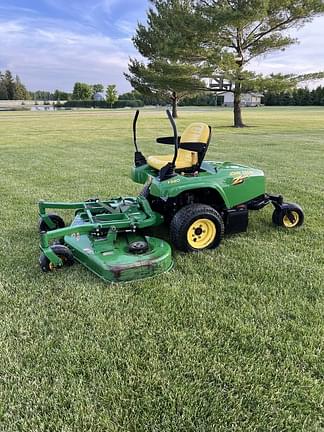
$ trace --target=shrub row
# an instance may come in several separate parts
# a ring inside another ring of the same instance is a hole
[[[69,100],[71,101],[67,101],[64,105],[65,107],[82,108],[111,108],[110,104],[105,101],[83,100]],[[136,107],[143,107],[144,105],[143,101],[139,100],[118,100],[113,104],[112,108]]]

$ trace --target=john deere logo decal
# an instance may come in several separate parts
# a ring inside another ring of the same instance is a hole
[[[231,173],[234,177],[232,181],[232,185],[238,185],[243,183],[247,177],[251,176],[253,173],[249,171],[245,172],[236,172]]]
[[[240,176],[233,178],[232,183],[232,185],[238,185],[244,182],[244,181],[246,177],[247,176],[241,175]]]

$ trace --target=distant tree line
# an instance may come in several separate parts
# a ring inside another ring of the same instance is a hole
[[[294,106],[299,106],[324,105],[324,87],[320,86],[315,89],[311,90],[307,88],[299,88],[289,92],[266,92],[264,95],[264,104],[270,106],[283,106],[287,105]],[[223,102],[223,98],[214,92],[205,91],[195,95],[195,96],[183,98],[179,103],[180,106],[220,106]],[[119,99],[133,100],[134,99],[143,101],[145,105],[166,105],[170,103],[168,99],[150,97],[142,94],[135,90],[132,91],[121,95],[120,94]]]
[[[320,106],[318,105],[324,106],[324,87],[320,86],[315,89],[311,90],[307,88],[302,88],[296,89],[291,92],[267,92],[264,97],[264,101],[265,105],[270,106],[313,106],[311,105]]]
[[[30,95],[30,99],[34,100],[53,101],[67,100],[71,99],[71,93],[65,92],[60,90],[56,90],[53,92],[42,90],[38,90],[34,92],[30,91],[29,93]]]
[[[144,102],[140,98],[140,94],[133,92],[126,93],[118,96],[117,87],[113,84],[108,85],[105,92],[105,87],[101,84],[90,85],[90,84],[80,82],[76,82],[74,85],[73,92],[70,99],[63,105],[67,107],[86,108],[112,108],[135,107],[140,107],[144,106]],[[98,93],[102,95],[98,99]]]
[[[116,86],[112,84],[107,86],[106,91],[104,85],[99,83],[95,84],[90,84],[79,82],[75,82],[72,93],[62,91],[57,89],[53,92],[38,90],[34,92],[28,91],[17,74],[14,79],[12,72],[8,70],[0,74],[0,100],[28,100],[26,99],[49,101],[68,101],[65,106],[72,107],[81,107],[88,108],[92,107],[105,108],[140,107],[146,105],[159,105],[164,106],[170,104],[170,100],[169,96],[147,94],[134,90],[118,95]],[[267,91],[264,95],[264,104],[268,106],[324,106],[324,87],[320,86],[312,90],[305,88],[300,88],[289,91]],[[207,91],[203,91],[189,97],[184,97],[179,101],[179,105],[184,106],[214,106],[222,104],[222,98],[214,92]],[[95,96],[98,92],[102,94],[103,100],[96,100]]]
[[[98,101],[94,104],[89,103],[94,100],[94,93],[104,93],[104,86],[100,84],[90,85],[86,84],[87,88],[80,82],[81,86],[75,84],[73,93],[69,93],[57,90],[53,93],[46,91],[27,92],[30,98],[35,100],[54,101],[70,101],[69,106],[77,106],[72,101],[87,101],[84,106],[90,107],[94,106],[101,107],[119,107],[124,106],[139,107],[144,105],[163,106],[170,104],[168,98],[147,95],[135,90],[118,95],[118,100],[113,100],[116,95],[105,104],[106,101]],[[300,88],[287,92],[281,92],[269,91],[264,93],[264,104],[267,106],[324,106],[324,87],[320,86],[315,89],[311,90],[307,88]],[[218,106],[222,105],[222,98],[214,92],[204,91],[193,96],[183,98],[179,103],[180,106]],[[0,99],[2,99],[1,94],[1,83],[0,86]],[[116,89],[111,88],[113,94]],[[129,101],[129,103],[121,102],[119,101]],[[23,99],[17,97],[15,99]]]
[[[26,88],[22,83],[18,75],[14,78],[11,71],[7,70],[2,74],[0,70],[0,100],[25,100],[30,98],[30,95]]]

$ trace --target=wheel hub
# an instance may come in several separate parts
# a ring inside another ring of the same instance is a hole
[[[296,226],[299,222],[299,215],[298,213],[294,211],[290,211],[288,215],[287,213],[283,218],[283,222],[284,226],[288,228],[292,228]]]
[[[193,248],[198,249],[202,249],[206,248],[214,241],[216,234],[216,227],[214,223],[209,219],[199,219],[192,223],[192,224],[189,228],[187,234],[187,238],[189,245]]]

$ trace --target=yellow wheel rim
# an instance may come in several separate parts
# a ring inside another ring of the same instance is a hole
[[[49,269],[50,271],[54,271],[56,269],[55,265],[51,262],[49,264]]]
[[[298,225],[299,221],[300,218],[298,213],[296,211],[292,211],[290,212],[294,220],[292,222],[289,218],[288,215],[285,215],[283,218],[283,223],[284,227],[288,228],[292,228]]]
[[[192,248],[199,249],[203,249],[209,246],[214,240],[216,236],[216,232],[217,232],[215,224],[211,220],[207,219],[199,219],[192,223],[187,232],[187,240],[189,244]]]
[[[50,261],[49,266],[50,271],[54,271],[58,269],[58,267],[57,267],[51,262]],[[58,255],[61,259],[63,262],[63,266],[66,263],[67,259],[65,256]]]

